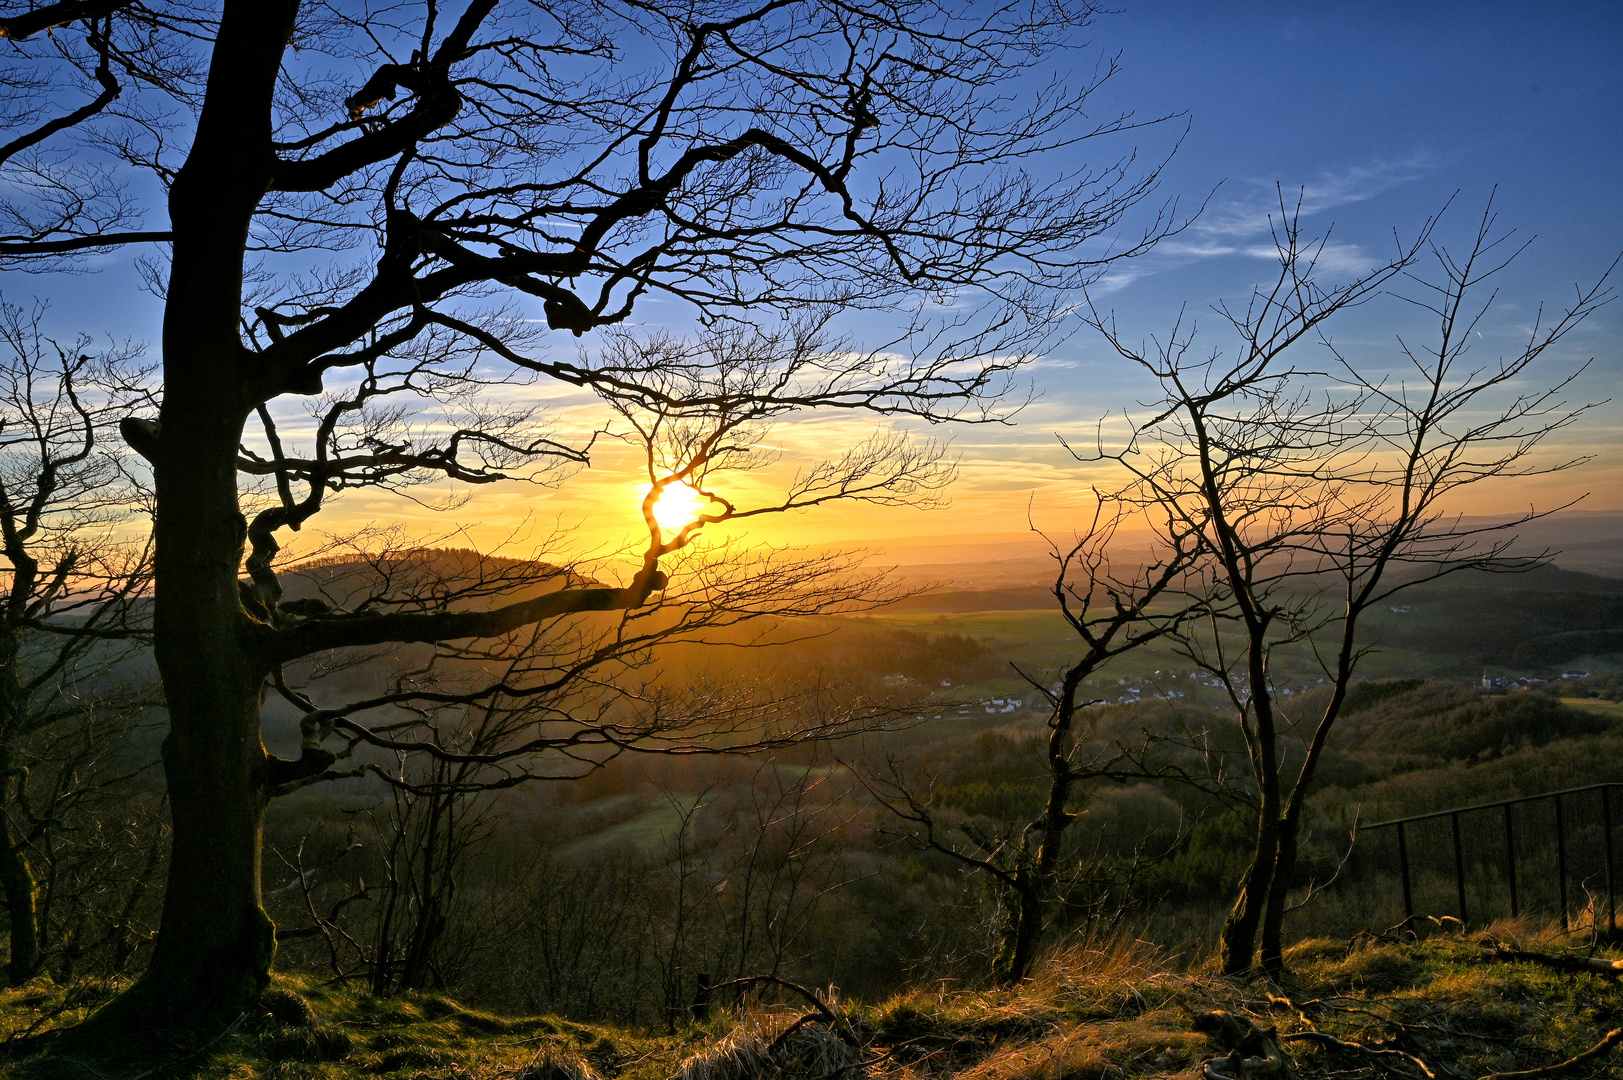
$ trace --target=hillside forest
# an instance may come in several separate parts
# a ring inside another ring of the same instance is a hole
[[[1028,606],[1031,587],[934,590],[882,609],[735,632],[734,648],[692,644],[667,651],[642,677],[742,686],[768,679],[822,686],[886,706],[858,731],[748,754],[584,752],[554,765],[556,776],[506,788],[404,787],[368,774],[307,788],[279,800],[267,827],[265,897],[278,929],[277,970],[380,995],[440,990],[477,1009],[676,1029],[707,1008],[708,988],[762,975],[874,1002],[921,983],[976,987],[991,977],[1015,898],[1005,884],[962,859],[1016,844],[1049,795],[1047,686],[1076,644],[1055,610]],[[1623,779],[1623,671],[1613,638],[1623,620],[1623,583],[1550,565],[1521,574],[1460,576],[1418,587],[1370,625],[1378,646],[1351,690],[1309,802],[1307,840],[1293,886],[1290,940],[1355,933],[1401,921],[1389,839],[1360,826],[1408,815]],[[1222,692],[1170,644],[1156,641],[1088,678],[1078,754],[1102,759],[1127,746],[1138,752],[1072,790],[1066,809],[1075,816],[1042,938],[1045,951],[1129,937],[1158,942],[1172,966],[1199,964],[1210,952],[1251,853],[1243,742],[1224,720]],[[159,725],[84,718],[34,746],[35,783],[56,798],[60,823],[39,855],[42,975],[58,987],[115,985],[139,969],[156,929],[165,822],[155,757]],[[1570,918],[1604,921],[1605,874],[1580,837],[1598,827],[1594,807],[1571,806]],[[1420,911],[1451,914],[1454,888],[1445,836],[1411,836]],[[1275,658],[1273,674],[1293,716],[1314,717],[1327,692],[1304,644]],[[354,697],[422,665],[425,657],[398,651],[314,673]],[[1472,903],[1477,923],[1509,912],[1495,834],[1481,837]],[[100,678],[139,713],[152,662],[139,652],[112,658]],[[1558,917],[1550,876],[1524,861],[1521,912]],[[289,754],[300,733],[290,708],[266,728],[271,751]],[[303,571],[309,593],[360,571],[331,560]],[[468,569],[471,552],[417,552],[412,558]],[[898,812],[899,790],[929,817]],[[476,770],[466,761],[429,768]]]

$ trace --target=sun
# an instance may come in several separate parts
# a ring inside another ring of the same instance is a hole
[[[654,516],[663,531],[674,534],[698,518],[708,507],[709,501],[706,497],[687,484],[674,484],[663,491],[654,507]]]

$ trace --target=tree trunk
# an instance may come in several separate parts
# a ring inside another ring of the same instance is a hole
[[[164,394],[156,446],[150,449],[156,483],[154,647],[168,705],[170,728],[162,752],[173,826],[172,850],[159,934],[150,965],[136,985],[97,1017],[102,1023],[139,1032],[167,1029],[215,1030],[238,1015],[267,980],[275,942],[273,928],[261,905],[261,832],[267,796],[267,756],[260,738],[260,697],[269,666],[251,648],[254,626],[241,606],[237,585],[247,524],[238,508],[236,461],[244,421],[256,404],[248,391],[260,374],[239,336],[244,250],[252,214],[268,187],[272,165],[270,99],[297,5],[286,0],[227,3],[216,42],[196,138],[169,196],[174,243],[163,330]]]
[[[1070,765],[1070,737],[1075,715],[1075,693],[1082,669],[1078,667],[1066,686],[1052,725],[1046,753],[1050,777],[1050,788],[1041,821],[1041,839],[1034,867],[1018,876],[1024,886],[1020,893],[1018,917],[1008,955],[1005,982],[1017,982],[1028,975],[1033,962],[1047,912],[1047,899],[1053,892],[1056,867],[1066,831],[1076,818],[1066,810],[1075,781]]]
[[[274,944],[273,929],[260,904],[261,831],[267,796],[267,758],[260,736],[260,704],[266,668],[245,649],[246,618],[238,600],[237,577],[243,528],[236,506],[235,456],[242,416],[202,391],[211,380],[171,380],[165,399],[157,475],[155,650],[166,693],[170,726],[162,752],[173,829],[171,855],[159,933],[150,965],[135,987],[105,1012],[155,1027],[182,1026],[204,1031],[230,1022],[267,981]],[[166,366],[172,373],[189,352],[208,350],[208,334],[179,332],[173,321],[178,306],[172,298],[165,336]],[[173,298],[182,278],[177,270],[170,289]]]
[[[18,768],[16,742],[23,731],[27,706],[20,675],[21,630],[12,622],[0,637],[0,885],[10,922],[7,985],[19,987],[34,977],[41,965],[37,881],[25,849],[11,833],[10,808],[14,801],[20,801],[27,776]],[[12,588],[13,608],[19,612],[29,587],[14,574]],[[11,552],[14,563],[26,557],[26,553]]]
[[[1241,974],[1249,969],[1255,949],[1257,933],[1274,873],[1278,852],[1278,835],[1279,821],[1277,812],[1265,805],[1259,813],[1258,830],[1253,862],[1242,878],[1241,891],[1223,927],[1221,938],[1221,962],[1223,973],[1231,975]]]
[[[7,984],[14,987],[24,985],[39,971],[41,962],[36,879],[24,849],[12,835],[7,812],[12,799],[12,794],[24,781],[20,775],[14,775],[15,763],[12,746],[0,741],[0,889],[3,893],[10,924]]]
[[[1253,860],[1243,879],[1241,891],[1225,923],[1221,938],[1221,964],[1225,975],[1241,974],[1250,968],[1259,927],[1278,861],[1281,803],[1275,728],[1266,662],[1266,636],[1272,616],[1260,616],[1248,600],[1247,613],[1249,706],[1255,718],[1255,731],[1247,741],[1259,794],[1257,834]],[[1230,574],[1238,595],[1244,579],[1237,569],[1231,567]]]
[[[992,977],[995,985],[1004,986],[1018,983],[1029,973],[1042,927],[1045,906],[1034,874],[1025,869],[1016,873],[1016,885],[1010,889],[1015,909],[1003,935],[997,955],[994,959]]]
[[[1282,930],[1289,890],[1298,863],[1300,825],[1307,795],[1330,732],[1345,702],[1356,659],[1354,647],[1359,609],[1349,600],[1350,612],[1344,626],[1331,697],[1317,725],[1281,818],[1277,861],[1263,918],[1260,962],[1265,972],[1276,981],[1284,972],[1282,952]],[[1378,577],[1370,583],[1371,590],[1378,582]]]
[[[1282,942],[1282,926],[1290,885],[1297,864],[1298,852],[1299,814],[1287,813],[1281,821],[1278,833],[1278,853],[1269,888],[1262,922],[1259,960],[1264,972],[1272,979],[1277,980],[1283,973]]]
[[[1300,827],[1305,808],[1305,800],[1332,727],[1341,712],[1353,668],[1353,645],[1357,619],[1349,618],[1344,634],[1332,696],[1317,726],[1281,817],[1278,840],[1278,854],[1262,923],[1260,963],[1268,976],[1277,981],[1284,971],[1282,951],[1282,930],[1289,890],[1298,864]]]

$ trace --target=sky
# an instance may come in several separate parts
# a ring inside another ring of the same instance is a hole
[[[1306,232],[1331,237],[1324,265],[1354,273],[1371,265],[1448,205],[1436,237],[1455,249],[1473,233],[1491,197],[1500,227],[1532,245],[1503,275],[1478,356],[1488,360],[1519,343],[1539,302],[1557,308],[1602,274],[1623,248],[1623,3],[1163,3],[1125,3],[1085,31],[1098,50],[1119,53],[1121,72],[1097,97],[1097,115],[1179,116],[1136,137],[1143,159],[1157,158],[1182,137],[1161,178],[1160,194],[1205,209],[1184,232],[1105,278],[1094,294],[1133,341],[1163,332],[1184,308],[1199,318],[1220,301],[1241,301],[1275,266],[1268,229],[1281,195],[1302,197]],[[1074,526],[1092,477],[1059,447],[1056,434],[1087,437],[1101,416],[1135,406],[1148,389],[1096,335],[1082,330],[1037,362],[1031,374],[1038,397],[1007,426],[931,433],[951,439],[962,466],[947,509],[827,509],[757,532],[774,538],[863,543],[1019,532],[1029,521],[1056,535]],[[1512,513],[1531,505],[1546,508],[1586,495],[1581,508],[1623,510],[1623,302],[1601,310],[1542,362],[1551,381],[1593,358],[1570,399],[1601,403],[1551,451],[1594,456],[1582,470],[1474,491],[1456,507],[1467,513]],[[1426,336],[1389,300],[1354,312],[1335,327],[1337,344],[1375,363],[1390,361],[1397,331]],[[858,422],[841,418],[826,436],[854,435]],[[812,423],[800,442],[828,446]]]
[[[1503,277],[1481,347],[1509,346],[1542,301],[1554,308],[1601,274],[1623,247],[1623,3],[1429,3],[1130,2],[1081,31],[1099,52],[1119,54],[1121,71],[1093,100],[1096,115],[1175,116],[1133,136],[1144,161],[1157,160],[1178,146],[1161,175],[1159,196],[1202,211],[1180,234],[1098,282],[1093,297],[1134,341],[1165,331],[1181,310],[1205,317],[1220,300],[1241,301],[1270,271],[1269,215],[1283,191],[1291,202],[1301,195],[1306,231],[1330,236],[1325,265],[1351,273],[1369,265],[1452,200],[1437,236],[1456,245],[1472,231],[1491,195],[1501,224],[1534,243]],[[1104,415],[1132,408],[1147,389],[1097,336],[1080,329],[1031,365],[1033,401],[1007,424],[930,432],[951,441],[961,472],[946,509],[832,507],[749,528],[748,538],[778,542],[868,544],[1022,531],[1029,517],[1047,530],[1065,531],[1093,477],[1064,452],[1055,435],[1086,436]],[[571,527],[587,547],[610,549],[636,526],[636,464],[609,446],[594,456],[594,468],[554,490],[488,490],[449,520],[395,499],[353,497],[341,509],[348,523],[404,517],[411,528],[438,535],[454,524],[485,545],[514,530]],[[1594,358],[1573,389],[1574,400],[1603,402],[1562,438],[1594,461],[1580,471],[1483,491],[1458,507],[1472,513],[1510,512],[1530,503],[1551,506],[1587,492],[1586,509],[1623,508],[1623,302],[1599,312],[1548,360],[1549,379]],[[96,331],[156,341],[159,311],[122,255],[109,257],[91,274],[56,282],[5,274],[0,285],[13,303],[46,289],[58,316],[104,319]],[[873,421],[848,417],[797,423],[773,435],[787,467],[863,437]],[[1405,325],[1396,305],[1376,303],[1337,326],[1337,343],[1380,363]],[[585,406],[566,397],[555,402],[564,417]]]
[[[1145,3],[1098,21],[1092,35],[1101,46],[1120,48],[1122,69],[1112,102],[1143,114],[1185,111],[1190,131],[1163,176],[1163,189],[1193,201],[1211,191],[1206,210],[1186,232],[1121,272],[1119,286],[1102,298],[1134,339],[1163,330],[1183,306],[1198,317],[1221,299],[1240,300],[1271,267],[1266,218],[1280,192],[1304,197],[1304,225],[1317,236],[1330,229],[1332,255],[1355,271],[1390,249],[1393,232],[1408,237],[1454,197],[1437,235],[1456,247],[1475,226],[1490,195],[1502,225],[1534,243],[1501,279],[1501,292],[1484,330],[1503,329],[1505,345],[1539,300],[1555,306],[1571,297],[1574,283],[1594,281],[1623,246],[1623,4],[1413,4]],[[1054,453],[1038,456],[1039,430],[1060,430],[1132,398],[1127,376],[1101,342],[1085,333],[1071,339],[1038,375],[1044,398],[1019,426],[1036,460],[1057,470],[1065,463]],[[1584,487],[1590,508],[1623,508],[1623,416],[1614,405],[1596,411],[1573,437],[1597,456],[1591,468],[1550,485],[1554,498]],[[1576,392],[1586,400],[1623,397],[1622,312],[1614,305],[1595,316],[1549,364],[1548,371],[1596,358]],[[1338,340],[1377,360],[1391,351],[1395,305],[1376,303],[1339,328]],[[1469,510],[1513,509],[1506,491],[1485,493]],[[976,481],[991,490],[995,472]]]

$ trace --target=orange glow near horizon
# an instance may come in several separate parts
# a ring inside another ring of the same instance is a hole
[[[892,551],[940,545],[1045,546],[1032,527],[1060,541],[1086,525],[1093,511],[1090,484],[1108,490],[1119,477],[1100,465],[1085,466],[1027,430],[969,433],[958,445],[961,461],[958,481],[948,490],[950,505],[935,509],[836,501],[804,511],[769,515],[706,527],[698,543],[865,549],[883,562]],[[611,448],[594,455],[593,466],[548,488],[497,485],[468,493],[472,500],[460,510],[439,514],[421,502],[368,492],[334,499],[320,524],[322,532],[341,533],[371,524],[397,523],[403,531],[446,546],[471,546],[520,558],[636,560],[648,541],[638,508],[648,489],[640,460]],[[1594,458],[1578,468],[1469,486],[1458,491],[1446,510],[1471,516],[1500,517],[1560,507],[1587,493],[1575,510],[1613,513],[1623,509],[1623,448],[1614,426],[1595,424],[1541,451],[1551,463],[1589,451]],[[767,469],[727,475],[728,495],[743,508],[776,503],[796,472],[858,440],[872,427],[848,423],[787,430],[778,441],[784,455]],[[708,506],[704,497],[687,485],[674,485],[657,504],[656,518],[669,535],[679,530]],[[309,531],[287,541],[319,543],[319,536]]]

